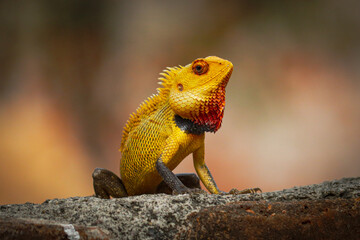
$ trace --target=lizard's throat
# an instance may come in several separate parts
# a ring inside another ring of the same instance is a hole
[[[222,86],[216,90],[212,93],[210,97],[203,101],[201,105],[196,112],[191,112],[189,119],[185,119],[185,123],[190,126],[186,127],[192,129],[196,132],[216,132],[221,126],[222,121],[224,113],[225,103],[225,86]]]
[[[207,132],[216,132],[221,126],[223,115],[224,115],[225,99],[224,99],[220,101],[212,101],[205,105],[203,109],[200,110],[198,114],[192,116],[192,120],[195,125],[201,126],[205,128]]]
[[[200,115],[193,120],[183,118],[180,116],[176,114],[174,120],[177,126],[182,130],[188,133],[193,134],[199,135],[204,133],[205,132],[215,132],[220,128],[223,114],[223,110],[218,117],[214,117],[217,115],[213,114],[210,114]]]
[[[210,97],[206,100],[203,106],[195,116],[193,116],[193,120],[195,124],[202,125],[206,126],[209,130],[211,132],[215,132],[221,127],[222,119],[224,114],[225,102],[225,88],[226,84],[227,83],[223,84],[213,92]]]

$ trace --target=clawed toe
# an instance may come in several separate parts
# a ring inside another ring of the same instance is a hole
[[[251,188],[246,190],[250,190],[249,191],[250,194],[254,194],[258,192],[261,193],[262,193],[262,190],[259,188]]]
[[[259,188],[251,188],[242,190],[234,189],[236,188],[232,189],[229,192],[229,194],[237,195],[244,194],[253,194],[258,193],[256,192],[262,193],[262,190]]]

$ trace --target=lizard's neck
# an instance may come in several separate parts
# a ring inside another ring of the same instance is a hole
[[[179,115],[175,115],[174,118],[175,124],[183,131],[190,134],[200,135],[204,133],[205,132],[209,132],[212,130],[206,125],[200,125],[188,119],[183,118],[180,116]]]
[[[175,91],[170,96],[168,100],[171,106],[175,113],[182,118],[177,117],[176,120],[178,127],[182,128],[186,128],[187,131],[193,131],[197,134],[200,132],[215,132],[221,127],[221,123],[223,118],[225,105],[225,90],[226,82],[218,86],[214,89],[205,91],[204,93],[199,93],[195,90],[189,90],[189,93],[182,94]]]
[[[178,127],[183,131],[189,134],[201,135],[205,132],[213,131],[206,125],[201,125],[191,120],[183,118],[179,115],[175,113],[168,102],[166,102],[166,103],[160,106],[156,114],[156,115],[161,116],[160,119],[167,119],[174,122],[174,124]]]

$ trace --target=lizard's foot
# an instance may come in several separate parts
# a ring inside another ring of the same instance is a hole
[[[183,183],[186,188],[182,188],[180,189],[182,190],[175,193],[163,180],[158,186],[156,192],[158,193],[175,194],[179,194],[195,192],[202,192],[198,190],[201,190],[200,181],[197,175],[193,173],[183,173],[179,174],[176,174],[176,177]]]
[[[93,179],[93,183],[95,194],[95,196],[101,198],[108,199],[111,197],[117,198],[124,197],[128,196],[128,195],[124,186],[121,179],[115,174],[112,172],[108,170],[100,168],[96,168],[93,173],[92,175]]]
[[[241,190],[239,190],[234,188],[230,190],[229,193],[230,194],[236,195],[245,194],[251,194],[258,193],[256,192],[262,193],[262,190],[259,188],[252,188]]]

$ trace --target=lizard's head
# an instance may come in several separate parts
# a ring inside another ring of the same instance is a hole
[[[200,126],[206,131],[216,132],[220,128],[223,116],[225,104],[225,88],[228,82],[232,72],[233,66],[231,62],[214,56],[196,59],[192,63],[185,66],[186,67],[172,68],[168,69],[165,74],[166,78],[164,86],[169,88],[169,102],[171,107],[177,115],[183,118],[191,120],[195,124]]]

